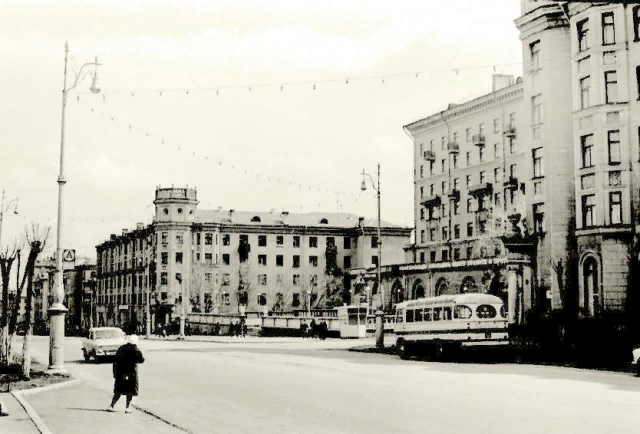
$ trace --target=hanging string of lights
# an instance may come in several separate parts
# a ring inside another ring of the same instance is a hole
[[[239,90],[243,89],[251,92],[255,89],[262,88],[279,87],[280,91],[284,92],[287,87],[307,87],[312,90],[316,90],[319,84],[343,83],[347,85],[351,82],[358,81],[377,81],[384,85],[386,80],[396,78],[403,78],[407,77],[416,78],[427,76],[431,74],[446,73],[454,73],[458,76],[461,71],[467,71],[487,69],[492,69],[495,73],[498,67],[508,67],[522,65],[521,61],[512,63],[453,68],[440,69],[425,71],[394,73],[382,75],[357,76],[332,79],[306,80],[300,81],[263,83],[234,85],[159,89],[145,89],[117,90],[110,92],[103,92],[102,96],[105,101],[108,96],[123,95],[148,94],[154,94],[160,97],[165,93],[183,93],[188,96],[190,93],[202,91],[216,92],[216,96],[220,96],[224,91],[233,90]],[[81,92],[76,95],[90,94],[88,92]]]
[[[154,139],[160,146],[175,148],[178,151],[183,152],[194,157],[201,157],[205,160],[219,167],[227,167],[234,171],[238,171],[248,176],[252,176],[268,182],[275,183],[307,192],[313,192],[324,193],[346,197],[353,197],[357,202],[359,197],[366,193],[359,192],[354,194],[353,192],[333,190],[331,189],[308,185],[293,180],[289,180],[282,177],[273,176],[247,169],[235,164],[231,164],[220,159],[212,158],[208,155],[198,152],[165,138],[155,133],[139,127],[128,121],[120,119],[108,113],[94,107],[78,99],[75,102],[90,109],[92,113],[101,115],[112,122],[120,124],[126,127],[130,132],[137,132],[148,138]]]

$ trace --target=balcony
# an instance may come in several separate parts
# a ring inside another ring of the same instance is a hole
[[[508,126],[503,133],[505,137],[510,138],[516,138],[517,136],[517,134],[515,126]]]
[[[429,196],[425,198],[424,199],[421,203],[424,207],[429,208],[436,206],[439,206],[441,203],[441,197],[438,195],[432,195],[434,196]]]
[[[492,183],[486,182],[487,183],[476,184],[470,187],[468,191],[471,196],[478,197],[484,195],[488,195],[492,194],[493,190],[493,188]]]
[[[503,183],[503,187],[507,189],[514,190],[518,189],[518,179],[514,177],[510,177]]]
[[[453,189],[449,191],[447,195],[448,195],[449,199],[450,199],[455,201],[460,199],[460,191],[457,189]]]
[[[472,142],[474,146],[483,147],[485,146],[485,136],[482,134],[474,134],[472,137]]]
[[[459,146],[457,143],[453,142],[449,142],[447,145],[447,149],[450,154],[455,154],[459,153]]]
[[[425,160],[430,161],[435,161],[436,159],[436,155],[434,151],[428,150],[423,152],[423,156]]]

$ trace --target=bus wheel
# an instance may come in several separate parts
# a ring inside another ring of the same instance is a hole
[[[409,353],[409,349],[407,344],[405,340],[403,339],[399,339],[397,343],[397,352],[401,359],[408,359],[410,354]]]

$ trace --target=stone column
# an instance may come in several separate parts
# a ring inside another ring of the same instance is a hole
[[[509,267],[507,271],[508,289],[508,316],[509,324],[515,324],[517,317],[516,307],[517,309],[517,299],[518,295],[517,286],[517,269]]]

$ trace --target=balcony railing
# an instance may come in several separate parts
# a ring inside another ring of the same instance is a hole
[[[470,187],[468,191],[471,196],[477,197],[483,195],[485,195],[492,194],[493,190],[493,186],[492,183],[487,182],[479,184],[476,184]]]
[[[482,134],[476,134],[472,136],[472,142],[474,146],[478,146],[481,147],[485,146],[485,136]]]
[[[424,207],[431,208],[429,207],[439,206],[441,203],[441,197],[438,195],[432,195],[434,196],[429,196],[425,198],[424,199],[421,203]]]
[[[517,132],[515,126],[508,126],[503,133],[505,137],[509,138],[513,138],[517,137]]]
[[[448,195],[449,199],[454,200],[459,200],[460,198],[460,191],[457,189],[453,189],[449,191],[447,195]]]
[[[450,154],[455,154],[459,153],[459,147],[458,143],[453,142],[449,142],[447,145],[447,149]]]
[[[514,177],[510,177],[503,183],[503,187],[509,189],[514,190],[518,188],[518,179]]]
[[[434,151],[428,150],[426,151],[424,151],[423,156],[425,160],[430,161],[435,161],[436,159],[436,155]]]

